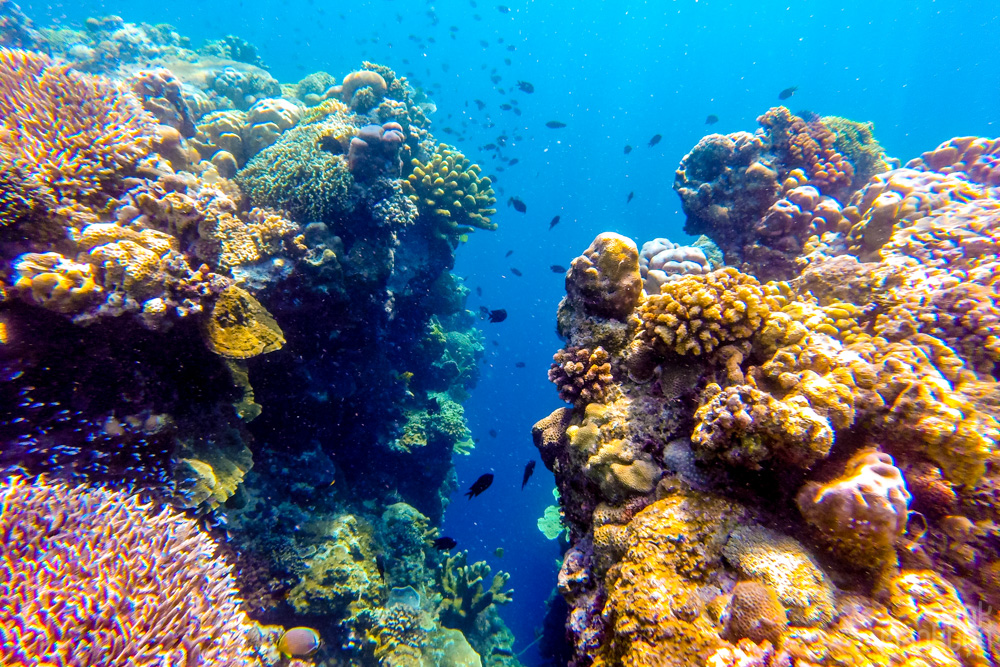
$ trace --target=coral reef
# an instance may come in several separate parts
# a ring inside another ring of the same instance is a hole
[[[614,382],[608,353],[599,346],[592,351],[585,348],[570,348],[558,351],[553,357],[553,363],[548,373],[549,380],[558,386],[560,399],[578,406],[584,406],[590,403],[604,403]]]
[[[618,234],[606,233],[598,236],[583,254],[573,260],[566,274],[567,301],[571,304],[579,304],[587,315],[624,320],[639,300],[642,288],[638,250],[634,242]]]
[[[492,605],[507,604],[511,599],[513,589],[504,590],[510,575],[501,571],[490,578],[492,572],[489,566],[483,561],[467,565],[467,552],[463,552],[447,557],[440,567],[439,576],[443,596],[439,609],[442,624],[446,627],[464,630],[471,628],[476,622],[477,617]]]
[[[641,277],[647,295],[659,294],[661,285],[686,274],[707,274],[713,268],[703,250],[696,246],[683,246],[673,243],[666,239],[658,238],[643,244],[639,257]]]

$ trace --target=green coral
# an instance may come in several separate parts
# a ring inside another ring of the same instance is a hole
[[[392,442],[391,447],[397,451],[409,453],[429,445],[445,442],[458,454],[468,454],[473,446],[470,433],[465,420],[463,406],[450,398],[448,394],[440,392],[429,392],[430,407],[404,409],[405,422],[402,428],[402,434]]]
[[[863,123],[836,116],[828,116],[821,119],[824,125],[836,134],[834,145],[836,151],[848,158],[854,167],[853,185],[860,188],[874,175],[888,171],[890,167],[886,160],[885,152],[874,136],[874,126],[871,122]]]
[[[539,530],[547,539],[552,540],[558,539],[565,529],[562,522],[562,513],[559,506],[559,496],[558,489],[554,488],[553,493],[555,504],[547,506],[542,517],[537,520],[536,524]]]
[[[429,216],[435,223],[434,233],[438,237],[456,244],[462,235],[468,234],[476,228],[493,231],[498,226],[490,221],[490,216],[496,214],[496,201],[489,177],[481,176],[481,168],[476,164],[472,164],[458,149],[441,143],[427,163],[414,158],[411,162],[412,171],[404,184],[404,191],[418,208],[422,216]]]
[[[344,140],[349,141],[352,131],[338,114],[333,114],[318,122],[298,126],[282,134],[279,140],[256,155],[236,176],[236,181],[248,195],[254,206],[264,206],[287,211],[297,220],[332,222],[354,209],[351,194],[354,181],[342,151]]]
[[[468,566],[467,561],[468,552],[464,551],[446,558],[439,570],[440,586],[443,597],[439,607],[440,621],[446,627],[463,630],[471,629],[474,625],[477,617],[493,604],[506,604],[512,600],[513,589],[504,590],[510,575],[502,571],[493,575],[489,588],[484,588],[484,582],[490,581],[491,569],[483,560]]]

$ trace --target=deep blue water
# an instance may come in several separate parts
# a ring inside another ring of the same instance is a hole
[[[511,572],[516,599],[502,611],[522,647],[532,640],[554,580],[559,549],[536,530],[535,521],[551,501],[552,477],[540,464],[526,490],[520,491],[522,466],[537,455],[530,440],[530,425],[561,404],[545,372],[560,343],[554,333],[556,306],[563,293],[563,278],[548,267],[568,264],[601,231],[617,231],[642,242],[658,236],[684,241],[679,198],[670,190],[678,161],[706,133],[755,129],[755,118],[778,103],[777,93],[788,86],[800,86],[788,107],[875,123],[876,135],[889,154],[906,161],[956,135],[997,136],[1000,104],[999,2],[991,1],[728,2],[685,0],[666,2],[510,2],[508,14],[486,1],[332,3],[321,1],[132,2],[21,3],[25,12],[43,26],[54,20],[72,25],[92,15],[119,14],[128,21],[169,22],[196,42],[232,32],[256,44],[277,79],[290,83],[319,68],[341,76],[367,59],[389,65],[428,91],[439,108],[433,130],[438,139],[455,144],[492,174],[498,164],[476,148],[504,133],[512,137],[504,154],[521,162],[498,175],[499,232],[475,234],[459,252],[456,270],[473,290],[468,307],[506,308],[510,317],[502,324],[482,324],[488,339],[482,379],[466,409],[478,449],[456,462],[462,491],[484,471],[496,473],[494,487],[470,502],[456,492],[444,529],[471,555]],[[514,194],[528,204],[525,215],[503,205]],[[534,83],[533,95],[511,90],[518,79]],[[464,139],[443,133],[445,126],[460,130],[465,120]],[[516,99],[522,116],[498,107]],[[546,129],[549,119],[567,123],[564,129]],[[709,113],[721,118],[711,129],[704,124]],[[653,149],[646,144],[655,133],[664,137]],[[550,232],[548,222],[558,213],[562,222]],[[493,67],[503,79],[495,86],[489,78]],[[502,560],[492,555],[496,546],[506,549]],[[496,127],[480,127],[488,113]],[[488,103],[478,112],[473,99]],[[522,660],[534,664],[531,651]]]

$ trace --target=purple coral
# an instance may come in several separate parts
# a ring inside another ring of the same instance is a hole
[[[388,122],[381,126],[372,124],[362,127],[357,136],[351,139],[348,155],[348,167],[357,180],[366,180],[382,174],[388,174],[398,178],[402,164],[399,157],[400,149],[405,141],[405,133],[401,125],[395,122]]]

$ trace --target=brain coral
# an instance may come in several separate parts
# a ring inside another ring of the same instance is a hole
[[[807,521],[819,530],[824,539],[831,543],[841,556],[856,563],[877,567],[888,560],[894,562],[894,544],[906,529],[910,496],[900,470],[894,466],[892,456],[868,450],[860,452],[851,458],[841,476],[826,484],[811,482],[802,487],[797,497],[798,507]]]
[[[43,480],[30,482],[14,479],[0,485],[0,591],[4,604],[0,606],[0,652],[6,664],[67,666],[71,665],[146,666],[207,664],[234,667],[257,664],[248,636],[254,627],[241,609],[231,570],[215,553],[215,544],[191,520],[169,509],[154,510],[152,506],[120,492],[102,488],[74,487]]]
[[[116,171],[129,167],[150,151],[153,134],[153,120],[131,92],[105,79],[78,72],[39,53],[0,48],[0,148],[0,160],[9,155],[15,165],[37,175],[43,184],[57,194],[83,196],[96,193],[115,176]]]
[[[600,317],[625,320],[639,301],[642,288],[638,250],[634,242],[626,237],[613,233],[603,233],[598,235],[583,254],[573,260],[566,274],[565,282],[568,299],[580,303],[587,314]]]
[[[696,246],[681,246],[663,238],[658,238],[643,244],[640,254],[640,269],[646,294],[658,294],[662,284],[687,274],[703,274],[711,271],[712,267],[703,250]]]

